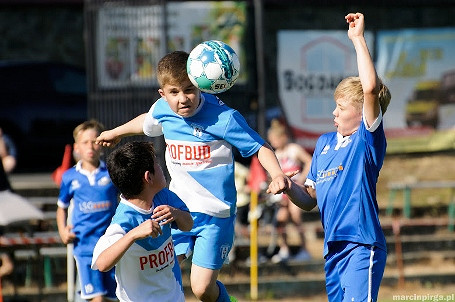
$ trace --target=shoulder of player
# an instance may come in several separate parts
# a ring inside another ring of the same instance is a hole
[[[149,112],[153,113],[154,114],[162,110],[170,110],[170,108],[168,104],[164,98],[162,97],[160,98],[154,102],[150,108]]]
[[[230,111],[230,110],[234,111],[235,109],[232,108],[227,105],[217,96],[212,94],[202,93],[202,94],[204,98],[204,106],[210,106],[221,109],[221,110],[226,111]]]
[[[323,148],[324,147],[334,141],[336,145],[337,137],[337,132],[328,132],[319,136],[319,137],[316,144],[316,149],[319,147]]]
[[[337,136],[337,132],[328,132],[323,134],[319,137],[318,141],[326,141],[331,140],[335,138],[335,140]]]
[[[62,173],[62,182],[65,181],[70,181],[74,179],[79,173],[76,168],[76,166],[74,166],[70,168]]]
[[[127,205],[123,203],[119,203],[117,207],[116,211],[113,217],[112,218],[111,224],[116,224],[120,226],[124,229],[131,229],[135,227],[139,224],[135,218],[133,217],[140,216],[140,214],[134,210],[134,209]]]
[[[155,195],[154,200],[154,204],[155,206],[162,205],[169,205],[173,206],[174,205],[178,202],[183,202],[178,196],[178,195],[167,188],[164,188],[161,190]]]

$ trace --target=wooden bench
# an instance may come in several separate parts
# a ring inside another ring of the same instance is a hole
[[[43,258],[44,274],[44,281],[45,287],[51,287],[54,285],[52,267],[52,262],[51,264],[52,259],[59,257],[60,258],[66,258],[67,256],[67,247],[65,246],[57,247],[44,247],[40,248],[39,253]]]
[[[19,233],[10,233],[0,237],[0,248],[7,248],[14,251],[14,258],[18,260],[26,260],[26,272],[25,285],[27,286],[31,284],[32,276],[32,264],[43,260],[44,284],[47,288],[53,286],[52,271],[51,261],[53,258],[66,256],[66,246],[62,245],[58,232],[37,232],[29,236]]]
[[[404,202],[403,207],[403,215],[406,219],[411,217],[411,194],[412,190],[417,189],[450,189],[449,203],[448,208],[448,215],[449,219],[448,226],[449,231],[454,232],[455,212],[455,181],[418,181],[416,182],[392,182],[388,184],[389,194],[389,202],[386,211],[386,215],[390,216],[393,212],[393,208],[396,195],[399,192],[403,192],[403,198]]]

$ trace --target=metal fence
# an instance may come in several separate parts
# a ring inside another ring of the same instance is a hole
[[[155,68],[160,58],[170,51],[183,49],[189,52],[200,39],[212,39],[220,35],[227,38],[238,35],[236,40],[244,52],[243,75],[245,75],[242,83],[238,80],[235,86],[222,95],[222,100],[246,115],[256,109],[251,109],[250,103],[258,99],[254,81],[254,67],[251,63],[251,56],[254,61],[254,52],[251,52],[251,42],[247,18],[249,5],[242,1],[179,1],[145,0],[124,1],[110,0],[85,0],[84,7],[84,36],[86,48],[88,87],[88,116],[99,120],[109,129],[130,120],[140,114],[146,112],[159,97]],[[214,22],[194,24],[198,14],[210,5],[209,18],[216,18]],[[163,138],[153,138],[159,157],[162,158],[164,143]],[[175,33],[186,22],[191,23],[191,29],[184,33]],[[251,114],[250,122],[255,128],[255,115]],[[150,139],[144,137],[135,139]]]

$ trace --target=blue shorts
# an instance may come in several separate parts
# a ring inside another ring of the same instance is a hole
[[[329,249],[329,253],[326,257],[325,269],[326,277],[326,288],[329,301],[345,302],[358,301],[376,301],[380,285],[385,268],[387,255],[386,251],[376,247],[350,242],[343,241],[339,242],[331,242]]]
[[[205,214],[191,212],[194,222],[192,230],[188,232],[183,232],[179,230],[172,229],[172,233],[175,249],[177,255],[186,255],[188,258],[192,253],[192,262],[201,267],[215,270],[221,268],[226,260],[233,244],[234,236],[234,227],[236,215],[226,218],[218,218]]]
[[[104,296],[108,299],[113,300],[117,300],[115,292],[116,288],[115,272],[114,268],[107,272],[103,272],[96,270],[91,269],[92,256],[75,256],[79,279],[81,290],[80,294],[82,299],[89,300],[97,296]]]

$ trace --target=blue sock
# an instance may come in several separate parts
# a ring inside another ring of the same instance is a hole
[[[225,287],[223,283],[221,283],[218,279],[216,282],[219,288],[219,295],[216,301],[217,302],[230,302],[230,298]]]

